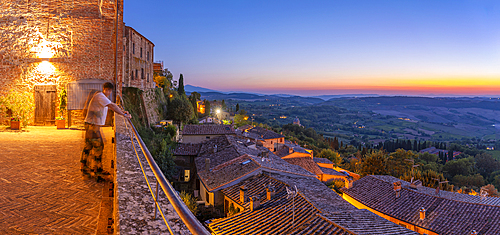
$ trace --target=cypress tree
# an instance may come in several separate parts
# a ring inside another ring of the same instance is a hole
[[[179,82],[178,91],[179,95],[185,95],[184,85],[183,78],[183,74],[180,74]]]
[[[239,103],[237,103],[236,106],[235,113],[237,113],[238,112],[240,107],[239,108]]]

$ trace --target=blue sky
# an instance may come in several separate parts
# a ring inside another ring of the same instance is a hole
[[[415,95],[430,94],[493,94],[500,88],[500,1],[268,1],[195,1],[125,0],[124,22],[155,43],[155,60],[162,60],[177,80],[181,72],[184,76],[185,83],[223,91],[243,91],[265,93],[283,93],[307,95],[358,93],[401,94]],[[482,81],[480,86],[475,81]]]

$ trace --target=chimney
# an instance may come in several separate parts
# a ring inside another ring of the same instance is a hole
[[[353,180],[347,178],[344,180],[345,184],[345,188],[350,189],[348,188],[352,188],[353,184]]]
[[[260,198],[257,196],[254,196],[250,197],[250,211],[253,211],[259,208],[260,206]]]
[[[274,187],[270,186],[266,188],[266,198],[268,201],[271,200],[274,196],[276,192],[275,191]]]
[[[400,196],[401,185],[401,181],[396,181],[398,182],[394,182],[393,185],[393,189],[396,193],[396,198],[399,198]]]
[[[246,193],[247,189],[244,185],[240,187],[240,201],[241,203],[245,203],[245,201],[247,201],[248,194],[247,196]]]
[[[209,158],[205,158],[205,168],[206,172],[209,172],[210,170],[210,159]]]
[[[426,212],[425,208],[422,207],[419,211],[420,216],[420,220],[424,220],[426,216],[425,212]]]
[[[290,155],[292,152],[293,154],[293,148],[291,147],[288,148],[289,150]]]

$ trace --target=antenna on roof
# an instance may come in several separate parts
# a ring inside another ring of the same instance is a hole
[[[435,178],[433,178],[433,180],[438,181],[438,185],[436,189],[436,194],[439,194],[439,191],[442,183],[447,183],[450,181],[439,181],[439,179]]]
[[[290,190],[287,186],[286,188],[287,194],[287,199],[293,198],[292,199],[292,230],[294,226],[294,199],[298,192],[296,185],[294,185],[295,190],[291,189]]]

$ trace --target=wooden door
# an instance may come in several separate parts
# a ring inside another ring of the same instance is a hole
[[[56,95],[56,85],[35,85],[35,125],[55,125]]]

